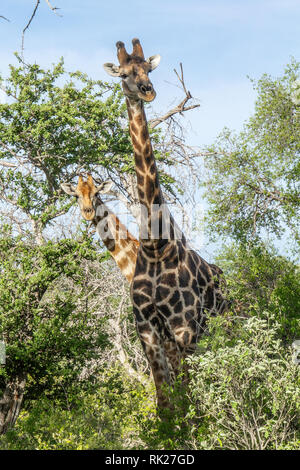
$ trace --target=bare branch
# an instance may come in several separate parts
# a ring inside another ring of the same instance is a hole
[[[122,290],[120,293],[121,300],[119,304],[115,318],[110,318],[109,321],[113,334],[113,343],[117,352],[119,360],[130,376],[136,379],[140,382],[145,385],[147,382],[146,378],[132,367],[129,360],[128,355],[125,350],[123,346],[124,341],[123,337],[123,333],[121,325],[121,318],[126,300],[126,285],[123,280]]]
[[[17,153],[12,150],[6,145],[1,141],[0,140],[0,144],[3,148],[4,147],[5,150],[10,153],[13,157],[18,158],[18,157]]]
[[[164,115],[160,117],[153,119],[149,121],[149,127],[153,129],[154,128],[174,115],[178,113],[181,114],[186,111],[196,108],[200,106],[200,104],[195,104],[188,106],[185,105],[193,98],[189,90],[187,90],[184,79],[182,62],[180,64],[181,75],[179,75],[175,68],[174,71],[177,77],[186,96],[177,106],[170,110]]]
[[[50,2],[49,0],[46,0],[46,2],[51,10],[56,14],[61,17],[63,15],[58,14],[57,11],[57,10],[61,9],[57,7],[53,7]]]
[[[27,24],[23,30],[22,35],[22,37],[21,50],[23,56],[24,46],[24,36],[26,31],[29,27],[35,16],[40,3],[40,0],[37,0],[36,3],[36,4],[30,19],[29,20]]]
[[[36,4],[34,8],[33,12],[27,24],[23,30],[22,35],[21,51],[21,55],[23,56],[24,48],[24,39],[26,30],[28,29],[34,18],[36,14],[38,8],[40,4],[40,0],[36,0]],[[50,2],[49,0],[46,0],[46,2],[49,7],[53,12],[59,16],[63,16],[57,13],[58,7],[53,7]]]
[[[2,15],[0,15],[0,18],[2,18],[7,21],[9,22],[11,21]]]
[[[2,166],[15,168],[17,165],[7,162],[3,161],[0,161],[0,165]]]

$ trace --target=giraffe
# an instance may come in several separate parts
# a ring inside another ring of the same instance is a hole
[[[61,184],[62,189],[69,195],[76,197],[83,217],[87,220],[92,222],[96,227],[99,234],[102,239],[105,246],[111,254],[122,273],[130,284],[134,274],[139,242],[126,228],[115,214],[104,204],[99,195],[101,193],[107,193],[110,189],[113,183],[110,181],[105,181],[96,187],[91,174],[88,174],[86,182],[80,174],[77,187],[69,183],[65,183]]]
[[[130,284],[134,275],[139,242],[127,229],[120,221],[116,215],[108,208],[100,198],[99,193],[107,193],[113,184],[109,180],[103,183],[98,187],[95,186],[92,176],[88,173],[87,182],[83,181],[82,176],[79,176],[78,186],[76,187],[69,183],[65,183],[61,184],[62,189],[69,195],[76,197],[83,217],[87,220],[92,222],[97,228],[98,232],[106,247],[110,252],[121,272]],[[169,367],[174,376],[172,364],[168,363]],[[171,343],[168,348],[172,349]]]
[[[229,305],[221,290],[221,269],[205,261],[199,254],[188,247],[184,234],[179,229],[165,204],[144,110],[144,101],[149,102],[155,99],[156,93],[148,76],[159,64],[160,56],[155,55],[146,60],[139,39],[133,39],[133,54],[127,54],[124,43],[119,41],[116,45],[119,65],[108,63],[104,64],[105,70],[114,77],[121,77],[123,90],[126,98],[130,132],[134,153],[138,195],[142,211],[140,238],[135,271],[131,287],[131,295],[138,333],[153,374],[156,388],[158,409],[170,407],[170,401],[164,390],[164,384],[171,384],[170,363],[176,376],[180,372],[182,360],[189,354],[194,352],[200,336],[204,329],[208,313],[223,313]]]

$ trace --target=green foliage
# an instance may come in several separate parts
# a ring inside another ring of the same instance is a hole
[[[186,399],[182,395],[183,387],[179,380],[173,389],[169,389],[173,410],[158,416],[155,409],[155,396],[153,384],[144,385],[128,376],[121,366],[112,367],[98,376],[97,386],[93,392],[68,393],[59,400],[43,398],[33,402],[22,413],[15,427],[0,438],[0,449],[47,449],[51,450],[92,449],[166,449],[170,450],[179,449],[298,449],[300,444],[299,422],[300,384],[299,368],[292,361],[290,349],[285,349],[279,339],[279,326],[269,312],[264,312],[265,319],[251,318],[242,320],[223,317],[212,318],[209,323],[210,335],[203,338],[199,345],[199,353],[192,356],[187,360],[191,379]]]
[[[298,241],[299,199],[299,184],[300,168],[299,164],[300,144],[300,108],[293,98],[295,80],[299,76],[300,64],[293,60],[287,67],[282,77],[274,79],[267,75],[263,76],[257,83],[253,82],[258,94],[254,116],[244,125],[244,129],[238,136],[226,128],[216,142],[209,150],[212,154],[206,158],[206,167],[208,171],[208,179],[205,183],[207,197],[210,204],[208,215],[208,225],[212,227],[212,235],[226,235],[243,241],[260,236],[264,236],[266,232],[280,238],[287,229]]]
[[[40,220],[43,227],[60,212],[66,212],[70,206],[69,200],[59,198],[60,192],[59,183],[73,176],[74,169],[79,165],[89,170],[92,164],[98,164],[105,168],[110,167],[111,171],[122,171],[127,162],[132,162],[130,139],[122,126],[122,120],[125,116],[125,107],[119,86],[91,80],[80,72],[66,74],[62,60],[50,70],[44,70],[36,64],[25,65],[20,61],[20,67],[10,66],[11,74],[7,80],[1,79],[2,85],[10,98],[10,102],[0,105],[0,125],[1,145],[0,158],[13,161],[21,159],[26,162],[25,171],[17,170],[2,171],[2,176],[5,180],[6,196],[7,200],[14,200],[16,205],[36,220]],[[31,168],[35,169],[34,175]]]
[[[299,367],[292,363],[290,345],[300,334],[300,279],[299,266],[288,258],[299,238],[299,199],[300,110],[296,95],[300,64],[292,59],[281,78],[274,79],[265,74],[257,83],[252,81],[258,94],[254,115],[248,120],[239,136],[225,128],[214,145],[209,148],[210,153],[206,160],[208,175],[206,195],[210,204],[207,217],[207,223],[212,237],[232,238],[235,242],[222,250],[217,262],[224,270],[229,292],[234,304],[233,311],[210,321],[210,335],[200,342],[200,355],[187,359],[191,369],[192,383],[190,391],[191,405],[189,415],[193,425],[191,441],[196,449],[296,449],[300,446],[299,423]],[[263,242],[266,236],[270,239],[285,237],[284,255],[279,255],[275,249]]]
[[[75,396],[69,396],[67,401],[55,401],[42,398],[32,404],[30,410],[22,413],[15,428],[0,439],[0,449],[33,449],[54,450],[113,449],[144,448],[144,444],[139,436],[139,422],[142,418],[145,422],[149,417],[149,413],[155,414],[153,390],[142,387],[138,382],[134,382],[117,366],[105,372],[98,378],[98,386],[94,393],[80,393]]]
[[[300,382],[299,367],[292,362],[291,351],[285,350],[278,337],[279,326],[268,312],[264,312],[265,319],[251,318],[246,320],[236,328],[231,344],[224,344],[221,338],[227,335],[224,331],[228,328],[228,320],[224,319],[221,326],[219,320],[212,319],[210,327],[212,336],[216,330],[223,330],[223,335],[219,335],[220,343],[211,348],[208,339],[201,346],[206,351],[188,358],[191,376],[190,398],[191,404],[189,414],[193,424],[191,433],[194,438],[194,446],[199,449],[241,449],[248,450],[263,449],[298,448],[300,441],[299,423],[300,413]]]
[[[18,165],[17,169],[0,168],[0,184],[5,202],[24,212],[31,220],[36,222],[37,230],[40,234],[49,222],[68,211],[73,202],[60,190],[60,183],[72,180],[76,175],[78,169],[91,172],[93,176],[103,178],[109,177],[119,184],[123,173],[134,173],[135,169],[132,147],[128,129],[126,105],[119,84],[110,84],[89,78],[81,72],[66,73],[62,59],[51,69],[45,70],[36,64],[24,64],[18,56],[19,66],[10,66],[10,76],[5,80],[0,75],[0,82],[8,97],[8,102],[0,105],[0,158]],[[176,191],[175,180],[162,170],[162,182],[170,192]],[[156,156],[162,163],[173,164],[172,158],[157,151]],[[153,140],[159,141],[159,131],[152,130]]]
[[[66,74],[62,60],[47,71],[36,65],[24,65],[19,58],[19,67],[11,67],[10,78],[1,81],[10,101],[0,105],[0,159],[17,164],[17,169],[0,168],[1,201],[13,209],[10,221],[26,217],[27,227],[19,223],[20,236],[15,236],[16,224],[2,225],[0,240],[0,339],[4,338],[7,345],[7,366],[0,369],[0,391],[21,371],[28,377],[23,409],[15,427],[0,438],[0,449],[299,449],[299,370],[291,360],[290,343],[300,335],[299,311],[300,286],[299,267],[287,258],[261,243],[260,239],[267,231],[280,236],[286,228],[297,236],[299,160],[299,106],[295,93],[300,64],[293,61],[279,80],[264,75],[256,85],[258,93],[255,113],[238,137],[226,130],[211,149],[212,156],[207,158],[209,177],[210,226],[215,235],[224,234],[236,239],[239,244],[225,248],[220,256],[231,296],[235,303],[233,312],[209,320],[209,334],[202,337],[198,353],[187,360],[192,380],[186,394],[180,378],[168,391],[173,409],[157,415],[153,383],[144,376],[145,360],[138,349],[131,309],[126,308],[126,292],[120,293],[115,277],[109,282],[110,267],[106,270],[105,285],[97,282],[101,276],[99,265],[105,258],[85,235],[70,240],[52,224],[58,216],[65,214],[73,203],[60,191],[60,182],[73,180],[79,167],[101,178],[108,176],[120,183],[123,174],[134,172],[131,142],[128,134],[126,109],[119,86],[92,80],[80,72]],[[118,328],[119,344],[131,367],[132,376],[117,362],[108,337],[109,321]],[[164,151],[160,132],[151,130],[156,159],[166,167],[173,165],[172,155]],[[162,172],[163,187],[170,193],[179,193],[175,177]],[[87,382],[80,375],[84,366],[93,363],[95,370]],[[114,310],[116,317],[108,318]]]
[[[38,400],[31,402],[30,407],[22,412],[16,426],[0,438],[0,449],[18,450],[23,449],[54,450],[111,449],[139,450],[148,449],[175,449],[189,447],[190,429],[185,414],[182,410],[182,390],[180,382],[171,392],[175,408],[174,412],[165,412],[162,420],[156,411],[154,386],[152,382],[145,380],[144,385],[128,376],[120,366],[115,366],[105,371],[98,377],[97,386],[93,392],[80,392],[75,394],[71,393],[59,400],[42,397]]]
[[[235,311],[240,315],[253,315],[260,316],[262,311],[267,310],[273,313],[280,325],[280,330],[283,340],[289,344],[295,339],[300,337],[300,320],[299,316],[300,306],[300,277],[299,266],[284,256],[278,254],[272,247],[259,243],[251,243],[247,245],[233,245],[224,249],[219,256],[219,261],[225,273],[229,291],[235,305]]]
[[[95,334],[93,325],[89,323],[91,312],[80,312],[77,304],[84,287],[85,277],[80,265],[83,259],[95,259],[95,252],[89,240],[64,240],[57,243],[49,242],[41,246],[31,245],[17,238],[3,234],[0,240],[0,254],[2,261],[0,272],[0,337],[5,339],[7,347],[7,363],[5,368],[0,370],[0,385],[4,386],[7,381],[21,370],[30,376],[31,387],[40,391],[54,384],[58,376],[65,381],[75,380],[82,366],[82,361],[95,356],[100,347],[106,344],[105,335],[100,332]]]

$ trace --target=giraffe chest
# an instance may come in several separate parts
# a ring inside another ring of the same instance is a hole
[[[197,279],[185,261],[176,259],[164,261],[158,261],[151,263],[147,262],[142,256],[138,256],[135,275],[132,285],[132,297],[134,306],[138,308],[142,313],[143,319],[147,320],[155,315],[159,315],[166,319],[178,316],[183,316],[188,319],[195,319],[201,311],[202,300],[201,299],[202,288]]]
[[[177,322],[200,321],[201,316],[204,316],[204,311],[213,311],[217,309],[217,305],[219,294],[215,281],[208,264],[196,253],[191,250],[187,250],[181,258],[175,257],[163,261],[149,262],[143,255],[143,253],[139,253],[136,265],[136,269],[134,279],[132,285],[132,296],[133,304],[142,315],[143,320],[148,320],[152,318],[156,315],[161,315],[164,319]]]

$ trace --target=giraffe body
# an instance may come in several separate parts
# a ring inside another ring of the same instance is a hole
[[[171,375],[178,375],[182,359],[195,350],[199,338],[205,327],[207,313],[222,313],[228,305],[220,289],[220,269],[209,264],[187,245],[184,235],[177,226],[165,203],[160,186],[158,174],[148,130],[143,101],[127,98],[130,132],[134,150],[139,198],[143,208],[141,221],[142,225],[140,247],[138,252],[135,272],[131,288],[133,306],[139,335],[152,369],[156,385],[159,406],[163,407],[167,405],[167,401],[162,392],[162,383],[170,383]]]
[[[151,82],[144,77],[150,60],[145,61],[141,46],[136,47],[139,42],[135,38],[132,56],[126,53],[123,42],[117,43],[120,68],[109,63],[104,66],[109,73],[114,66],[113,75],[119,74],[123,79],[123,86],[128,112],[130,133],[134,152],[138,194],[142,209],[140,241],[135,271],[131,287],[131,294],[138,333],[152,370],[157,392],[158,407],[169,407],[169,402],[163,391],[163,383],[171,384],[171,374],[178,375],[182,359],[195,350],[200,335],[203,331],[208,313],[221,313],[227,308],[228,304],[221,291],[220,284],[220,275],[222,271],[217,266],[209,264],[194,251],[188,248],[184,235],[176,225],[165,204],[159,181],[158,173],[148,130],[143,101],[150,101],[150,90],[152,99],[156,96]],[[141,75],[143,84],[144,98],[141,92]],[[125,78],[122,76],[125,69]],[[141,70],[139,75],[136,70]],[[153,62],[157,65],[157,59]]]

